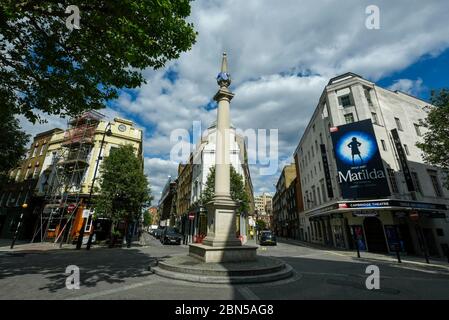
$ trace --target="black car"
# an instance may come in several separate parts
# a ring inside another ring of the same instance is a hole
[[[166,227],[159,227],[159,228],[154,230],[153,232],[153,236],[157,239],[160,239],[163,232],[165,228]]]
[[[277,245],[276,238],[274,234],[270,231],[262,231],[260,235],[259,242],[260,245]]]
[[[182,236],[175,228],[171,227],[166,227],[163,231],[160,238],[161,243],[166,244],[176,244],[180,245],[182,240]]]

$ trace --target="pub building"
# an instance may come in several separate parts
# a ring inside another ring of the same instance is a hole
[[[301,240],[336,248],[349,249],[382,253],[392,253],[398,250],[404,254],[425,255],[441,257],[447,254],[449,239],[449,191],[443,186],[445,175],[441,169],[425,163],[422,158],[422,152],[415,144],[421,140],[426,129],[420,126],[420,120],[424,119],[432,106],[427,102],[398,91],[394,92],[380,87],[353,73],[346,73],[329,81],[294,153],[301,203],[298,205],[300,225],[299,235]]]

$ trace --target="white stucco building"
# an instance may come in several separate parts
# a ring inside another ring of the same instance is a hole
[[[443,170],[424,163],[421,151],[415,144],[421,140],[425,130],[420,124],[420,120],[424,119],[431,105],[427,102],[401,92],[395,92],[382,88],[353,73],[348,73],[331,79],[321,95],[319,102],[294,154],[302,201],[300,215],[300,235],[303,240],[320,243],[334,247],[353,248],[355,244],[353,234],[357,235],[356,240],[361,242],[359,246],[362,250],[381,252],[392,252],[397,244],[401,246],[402,251],[415,254],[424,254],[426,249],[430,256],[442,256],[449,243],[449,191],[443,187]],[[371,120],[391,196],[378,196],[375,191],[367,197],[358,199],[346,199],[342,197],[336,160],[331,137],[331,132],[341,125],[362,121],[367,119]],[[391,134],[394,129],[398,133],[402,147],[402,163],[400,151]]]
[[[190,204],[199,203],[201,195],[205,188],[210,169],[215,166],[215,156],[217,132],[215,121],[205,132],[202,136],[201,141],[198,142],[192,154],[192,178],[191,195]],[[230,135],[230,156],[229,154],[230,163],[234,168],[244,179],[245,185],[250,196],[250,207],[252,206],[253,198],[252,200],[253,188],[246,158],[246,147],[244,137],[236,134],[236,129],[231,124]],[[200,229],[200,233],[205,232],[206,224],[206,217],[201,214],[201,210],[204,210],[204,206],[197,206],[195,221],[199,220],[196,228]],[[247,216],[240,216],[239,226],[238,227],[240,233],[244,238],[246,242],[247,224]]]

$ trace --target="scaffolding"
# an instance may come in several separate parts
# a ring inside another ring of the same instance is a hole
[[[87,111],[76,117],[72,118],[68,121],[68,128],[65,132],[61,147],[54,152],[51,165],[46,169],[44,173],[47,177],[47,188],[45,196],[45,203],[41,211],[39,224],[36,227],[32,242],[40,234],[41,242],[52,240],[62,246],[63,242],[69,243],[74,221],[79,208],[83,203],[84,196],[82,187],[85,179],[90,161],[91,154],[95,141],[95,133],[100,122],[105,116],[95,111]]]

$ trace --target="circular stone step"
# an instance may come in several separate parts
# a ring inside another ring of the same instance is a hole
[[[258,256],[256,261],[246,262],[220,263],[205,263],[198,259],[188,256],[175,256],[158,261],[158,265],[150,269],[158,275],[164,277],[173,279],[193,282],[222,284],[237,283],[257,283],[277,281],[288,278],[294,273],[291,267],[280,260],[269,257]]]

